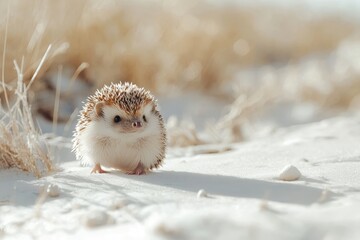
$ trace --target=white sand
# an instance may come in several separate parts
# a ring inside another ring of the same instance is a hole
[[[198,154],[194,151],[177,149],[177,154],[167,158],[164,167],[150,174],[143,176],[129,176],[117,171],[106,174],[90,174],[90,168],[81,168],[67,148],[62,151],[62,171],[38,180],[22,172],[15,170],[0,171],[0,234],[6,239],[28,239],[32,237],[43,239],[232,239],[360,239],[360,116],[347,116],[282,130],[270,137],[242,144],[234,144],[231,151],[213,154]],[[285,182],[277,179],[279,170],[288,165],[293,165],[300,169],[303,177],[293,182]],[[55,184],[60,192],[57,198],[44,198],[40,189],[45,184]],[[210,197],[198,197],[200,188],[206,190]]]

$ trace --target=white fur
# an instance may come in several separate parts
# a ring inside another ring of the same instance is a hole
[[[147,119],[147,124],[142,131],[130,133],[121,133],[112,125],[113,117],[116,115],[123,117],[125,113],[117,107],[113,106],[105,106],[103,109],[104,117],[101,117],[93,121],[84,129],[79,137],[80,143],[79,148],[79,152],[81,152],[81,163],[84,165],[100,163],[102,166],[109,167],[130,171],[134,170],[140,161],[146,169],[148,168],[157,162],[157,157],[161,150],[163,143],[161,137],[161,127],[158,118],[151,111],[152,106],[147,105],[143,110],[143,115],[144,113]]]

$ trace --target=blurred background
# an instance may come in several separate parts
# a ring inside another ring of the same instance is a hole
[[[55,0],[1,0],[0,5],[0,50],[2,59],[1,70],[3,83],[0,88],[2,103],[8,99],[14,103],[16,86],[19,75],[15,70],[16,64],[20,68],[26,84],[33,82],[28,93],[33,112],[40,121],[56,122],[57,124],[72,125],[84,99],[96,89],[111,82],[130,81],[148,89],[157,97],[169,130],[169,145],[174,146],[188,146],[209,143],[242,141],[273,133],[283,127],[310,122],[357,110],[360,104],[360,47],[359,22],[360,2],[348,0],[287,1],[283,0],[255,0],[162,1],[158,0],[144,1],[106,1],[84,0],[65,1]],[[62,135],[64,130],[58,130],[57,134]]]

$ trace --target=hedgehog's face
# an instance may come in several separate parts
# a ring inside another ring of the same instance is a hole
[[[98,103],[95,108],[97,126],[105,131],[109,129],[108,135],[129,134],[136,135],[140,134],[143,135],[147,133],[151,133],[154,129],[155,131],[158,124],[158,120],[155,114],[155,105],[151,102],[147,104],[142,106],[136,111],[129,113],[122,110],[119,106],[113,105],[107,105],[103,103]]]

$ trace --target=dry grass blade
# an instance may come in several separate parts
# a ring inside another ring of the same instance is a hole
[[[9,105],[9,101],[6,89],[5,82],[5,70],[6,54],[7,38],[8,32],[8,28],[9,12],[9,8],[8,6],[6,18],[4,42],[3,52],[2,63],[2,87],[4,91],[4,95],[6,103],[8,108],[10,107]]]
[[[56,86],[56,90],[55,99],[53,115],[53,132],[55,132],[57,127],[58,121],[58,115],[60,100],[60,88],[61,78],[62,66],[60,65],[58,69],[58,76]]]
[[[27,92],[29,90],[32,84],[38,75],[39,72],[45,61],[46,60],[49,53],[51,49],[51,45],[49,45],[42,59],[41,59],[40,63],[36,69],[35,72],[32,77],[29,83],[26,88]]]

